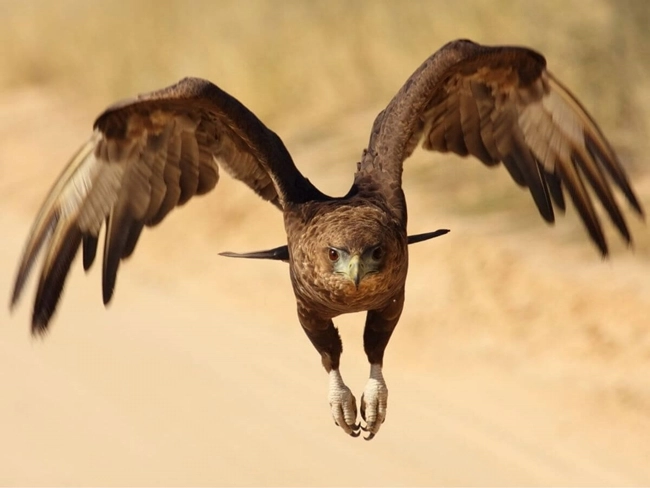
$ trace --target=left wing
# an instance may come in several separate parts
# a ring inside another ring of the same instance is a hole
[[[11,302],[12,307],[17,302],[36,259],[42,252],[44,259],[33,309],[32,332],[43,332],[56,308],[69,268],[80,247],[83,251],[83,268],[88,269],[95,259],[100,229],[106,226],[102,268],[102,288],[104,304],[112,298],[120,262],[133,253],[143,228],[156,226],[175,208],[214,188],[219,179],[218,164],[234,177],[242,181],[261,197],[283,210],[285,204],[324,196],[297,169],[280,138],[238,101],[208,81],[187,77],[174,85],[110,107],[96,119],[94,134],[72,159],[51,190],[34,222],[19,265]]]
[[[612,182],[621,189],[627,200],[639,215],[643,215],[642,208],[629,183],[620,161],[599,128],[577,99],[547,70],[544,57],[529,49],[513,47],[485,47],[464,39],[446,45],[427,59],[409,79],[383,112],[375,120],[368,148],[359,167],[356,181],[371,181],[388,193],[401,183],[402,164],[422,140],[424,149],[474,156],[490,167],[502,162],[516,183],[528,187],[542,217],[549,222],[554,222],[553,202],[561,211],[565,209],[563,188],[567,190],[591,236],[603,255],[608,254],[608,247],[588,187],[593,191],[626,241],[631,242],[629,229],[612,192]]]

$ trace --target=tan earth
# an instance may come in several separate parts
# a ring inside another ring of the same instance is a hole
[[[411,191],[411,232],[423,232],[446,226],[453,230],[448,236],[413,247],[405,313],[387,352],[385,373],[390,391],[388,419],[373,442],[346,437],[331,421],[327,400],[327,375],[297,322],[286,264],[225,259],[216,252],[262,249],[284,243],[280,213],[225,176],[216,192],[173,214],[161,227],[144,235],[133,258],[122,265],[113,302],[103,311],[98,266],[86,277],[76,261],[58,313],[45,340],[31,339],[28,328],[34,283],[13,314],[0,308],[0,485],[286,485],[650,485],[650,271],[647,227],[631,218],[639,242],[632,253],[617,245],[612,259],[602,262],[572,215],[554,229],[545,228],[524,192],[517,196],[516,206],[531,205],[529,221],[506,224],[504,214],[469,215],[451,211],[441,197],[455,197],[440,186],[441,196]],[[16,265],[35,210],[63,164],[87,135],[93,111],[73,111],[51,93],[28,89],[2,97],[0,125],[0,293],[8,302]],[[337,154],[337,144],[353,144],[357,153],[365,143],[372,114],[363,114],[348,123],[358,128],[343,141],[325,138],[305,144],[286,138],[298,164],[318,186],[338,195],[347,190],[355,160]],[[343,376],[357,395],[362,391],[368,370],[361,344],[362,314],[338,320],[344,340]],[[636,185],[646,209],[650,209],[650,181],[645,173]],[[420,188],[407,168],[406,188]],[[426,182],[434,192],[437,181]]]

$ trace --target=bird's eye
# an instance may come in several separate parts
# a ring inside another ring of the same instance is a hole
[[[382,248],[378,246],[378,247],[375,248],[372,253],[372,258],[377,261],[381,260],[384,254],[384,253]]]
[[[339,258],[339,254],[337,250],[330,248],[328,254],[330,261],[334,262],[338,260]]]

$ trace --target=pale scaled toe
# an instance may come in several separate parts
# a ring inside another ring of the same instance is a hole
[[[361,399],[361,416],[367,425],[361,427],[364,431],[368,432],[368,436],[364,438],[369,441],[376,435],[380,428],[386,417],[388,390],[381,370],[381,366],[377,365],[371,365],[371,371],[369,379]]]
[[[356,423],[357,413],[357,406],[355,397],[350,390],[344,383],[338,370],[330,370],[329,397],[329,402],[331,409],[332,415],[337,426],[341,427],[347,434],[356,437],[360,434],[360,426]]]

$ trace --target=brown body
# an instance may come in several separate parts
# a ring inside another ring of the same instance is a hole
[[[330,377],[330,402],[335,421],[347,434],[358,435],[356,400],[342,380],[339,370],[341,341],[332,319],[340,314],[368,310],[363,344],[371,366],[370,378],[361,401],[361,413],[372,438],[385,418],[387,391],[381,371],[384,351],[402,311],[408,263],[408,243],[424,239],[420,236],[407,237],[407,207],[402,185],[403,163],[420,143],[426,149],[472,156],[489,166],[503,164],[517,185],[528,188],[542,218],[553,223],[556,210],[564,211],[566,195],[573,201],[593,242],[604,256],[609,251],[591,195],[598,199],[623,238],[631,243],[631,235],[612,190],[617,187],[637,214],[644,215],[623,168],[603,133],[575,97],[547,70],[543,56],[525,48],[483,46],[462,39],[443,46],[417,69],[375,121],[348,194],[338,199],[323,194],[299,172],[280,138],[238,101],[208,81],[189,77],[172,86],[110,107],[95,121],[95,133],[68,165],[48,196],[35,221],[20,263],[11,304],[16,304],[39,252],[45,255],[34,306],[32,332],[44,333],[57,305],[71,263],[81,246],[86,270],[95,260],[100,229],[106,224],[102,286],[104,303],[112,299],[119,263],[133,252],[143,227],[158,225],[173,208],[211,190],[218,183],[219,165],[283,212],[288,246],[242,256],[288,260],[301,325],[320,354]]]
[[[288,209],[285,213],[285,226],[287,231],[290,260],[290,274],[296,300],[300,323],[317,350],[321,353],[323,364],[327,371],[338,368],[342,347],[338,333],[334,326],[332,319],[340,314],[369,311],[366,327],[368,331],[364,337],[366,353],[373,363],[382,363],[384,349],[402,311],[404,300],[404,288],[408,266],[408,257],[406,224],[400,216],[393,213],[380,193],[372,197],[356,194],[341,201],[315,202]],[[364,278],[358,286],[346,277],[332,273],[327,251],[331,247],[338,248],[345,247],[353,254],[360,255],[364,250],[376,245],[381,245],[385,254],[390,257],[390,261],[381,263],[380,271]],[[375,337],[378,333],[382,336],[378,341]]]

